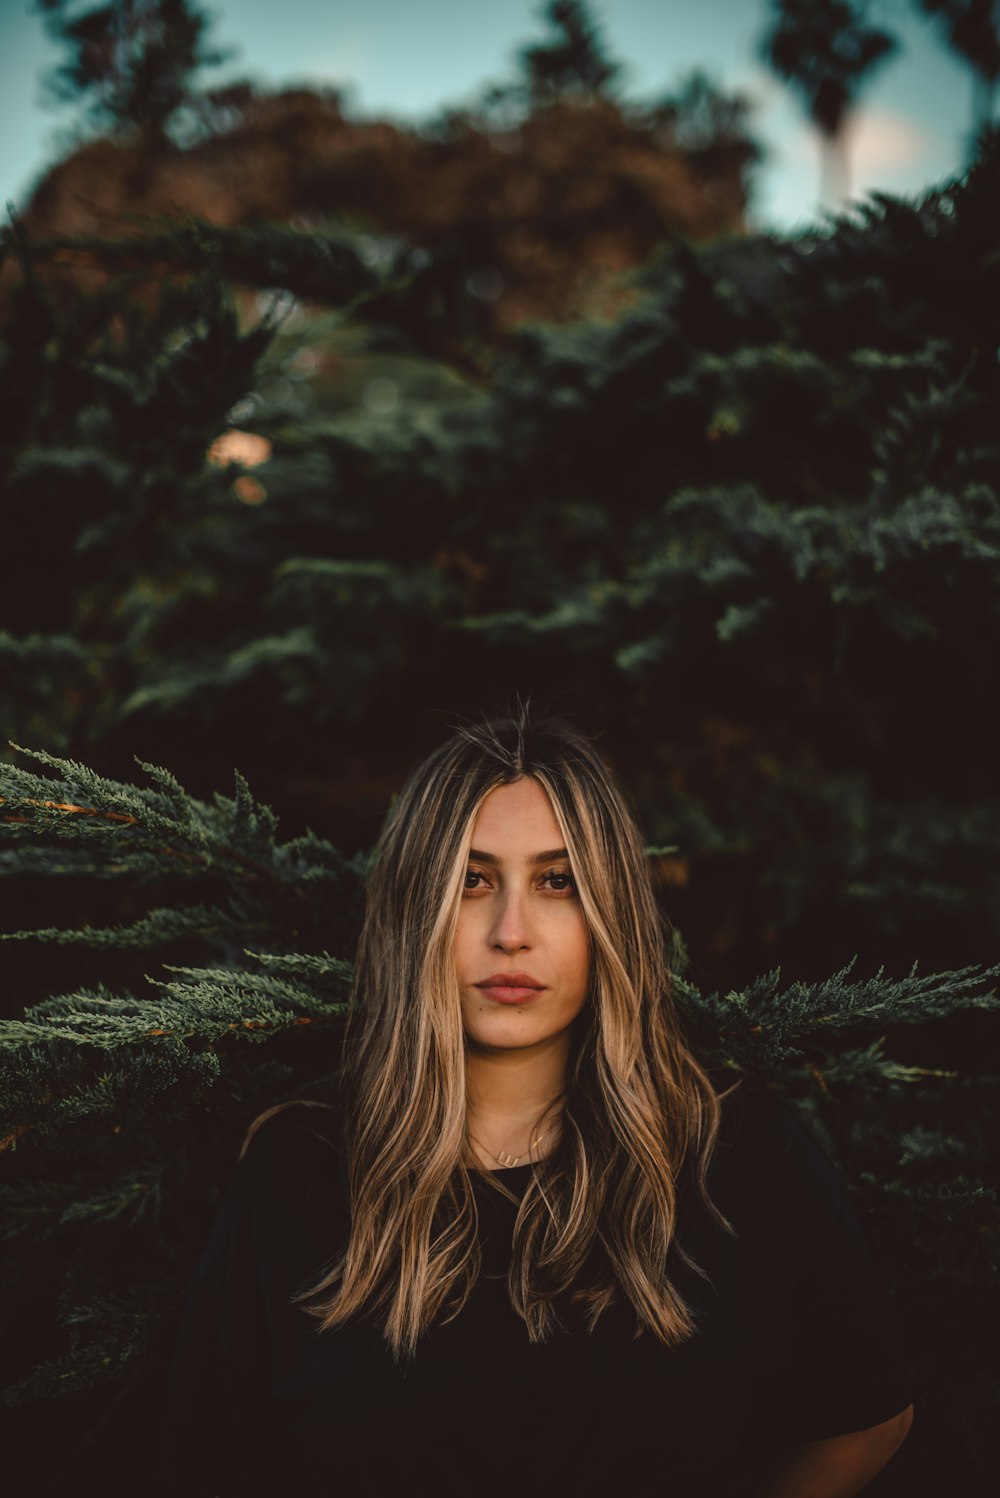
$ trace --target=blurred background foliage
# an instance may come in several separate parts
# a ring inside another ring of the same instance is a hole
[[[724,1064],[761,1075],[796,1101],[848,1172],[907,1329],[923,1418],[877,1490],[985,1492],[996,1312],[996,964],[1000,852],[998,766],[998,140],[984,129],[969,171],[911,201],[877,197],[793,238],[744,231],[757,148],[746,104],[697,74],[673,97],[638,109],[617,90],[615,62],[585,6],[554,2],[514,78],[419,130],[348,119],[335,92],[198,91],[208,44],[204,15],[183,0],[85,6],[43,1],[68,50],[58,86],[76,92],[96,134],[50,171],[0,245],[0,458],[6,567],[0,602],[0,874],[4,879],[2,1125],[10,1235],[4,1381],[27,1452],[59,1393],[72,1441],[45,1479],[54,1494],[68,1471],[134,1472],[181,1293],[244,1126],[256,1109],[303,1088],[335,1058],[367,849],[408,769],[462,715],[498,710],[525,694],[594,732],[639,812],[664,909],[677,930],[678,991],[695,1040]],[[765,49],[808,90],[838,74],[836,129],[877,55],[858,7],[778,3]]]

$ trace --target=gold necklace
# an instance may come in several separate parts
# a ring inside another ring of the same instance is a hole
[[[493,1151],[469,1131],[469,1137],[483,1149],[503,1168],[514,1168],[523,1157],[523,1153],[516,1156],[512,1156],[505,1152],[497,1153]],[[529,1143],[528,1150],[529,1154],[551,1130],[547,1128],[533,1138]]]

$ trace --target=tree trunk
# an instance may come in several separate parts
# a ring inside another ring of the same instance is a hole
[[[848,197],[849,189],[849,169],[846,130],[842,127],[834,134],[824,134],[821,141],[821,167],[820,198],[821,206],[834,211],[842,209]]]

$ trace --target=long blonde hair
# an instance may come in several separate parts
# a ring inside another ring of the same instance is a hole
[[[530,775],[546,790],[560,826],[591,939],[591,996],[576,1021],[556,1148],[537,1162],[518,1209],[508,1281],[509,1297],[532,1342],[544,1341],[560,1322],[560,1300],[582,1305],[588,1331],[621,1293],[635,1308],[638,1334],[647,1329],[667,1345],[679,1345],[695,1334],[695,1318],[665,1271],[670,1247],[698,1274],[702,1273],[675,1240],[681,1172],[686,1169],[712,1217],[731,1233],[732,1227],[707,1195],[706,1171],[719,1128],[720,1098],[684,1040],[671,991],[663,922],[652,891],[641,836],[621,792],[591,741],[566,721],[520,705],[510,716],[462,725],[417,767],[390,809],[370,865],[340,1088],[351,1214],[349,1242],[322,1280],[296,1296],[325,1331],[361,1314],[376,1315],[395,1357],[414,1355],[418,1341],[439,1315],[450,1321],[465,1305],[480,1270],[474,1171],[509,1198],[511,1193],[479,1165],[468,1142],[464,1035],[453,949],[474,820],[489,791]]]

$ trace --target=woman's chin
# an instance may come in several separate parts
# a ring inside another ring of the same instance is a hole
[[[485,1023],[481,1021],[474,1026],[465,1028],[470,1049],[482,1052],[491,1052],[528,1050],[553,1041],[562,1033],[561,1029],[532,1022],[528,1016],[513,1016],[499,1015]]]

